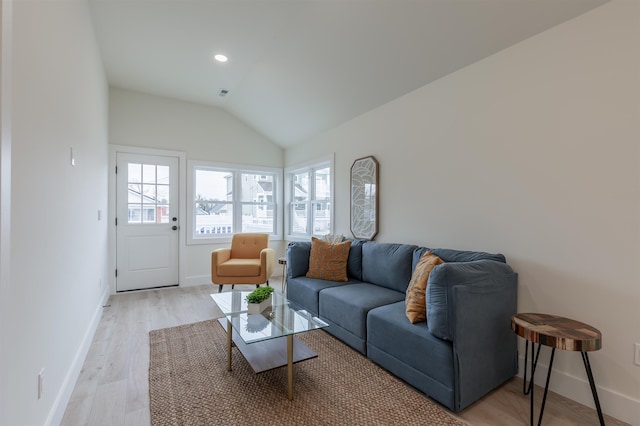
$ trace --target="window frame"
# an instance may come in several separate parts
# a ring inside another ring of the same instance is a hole
[[[191,245],[226,243],[230,242],[233,234],[242,232],[242,216],[243,206],[248,205],[266,206],[273,205],[273,229],[270,233],[270,240],[282,240],[282,223],[283,209],[281,200],[283,192],[282,183],[283,168],[278,168],[224,163],[190,160],[187,163],[188,176],[187,183],[187,221],[186,244]],[[194,230],[196,222],[196,173],[199,170],[217,171],[232,174],[232,199],[229,203],[232,207],[232,232],[227,234],[217,234],[195,235]],[[242,201],[242,176],[247,174],[273,176],[273,200],[262,203]]]
[[[313,226],[314,210],[319,204],[328,202],[330,206],[329,218],[330,224],[329,229],[329,233],[334,233],[335,221],[335,173],[334,156],[331,155],[326,157],[320,158],[296,165],[285,168],[284,175],[285,184],[284,205],[284,231],[286,240],[291,241],[309,241],[312,236],[320,237],[325,234],[313,234]],[[306,201],[302,202],[295,201],[295,195],[294,176],[305,172],[310,174],[309,178],[310,196]],[[295,204],[302,204],[303,202],[306,206],[307,214],[307,233],[294,233],[292,227],[293,209]],[[330,179],[329,190],[330,193],[328,199],[318,200],[316,196],[317,190],[315,172],[329,167],[329,175]]]

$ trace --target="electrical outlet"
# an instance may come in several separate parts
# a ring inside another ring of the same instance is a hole
[[[635,343],[635,351],[634,364],[638,366],[640,366],[640,343]]]
[[[44,386],[44,373],[45,369],[43,367],[38,375],[38,391],[37,395],[39,400],[43,396]]]

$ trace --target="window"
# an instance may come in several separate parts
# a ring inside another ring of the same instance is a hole
[[[128,223],[132,224],[147,223],[169,223],[169,166],[149,164],[133,163],[128,163],[127,184],[128,193],[127,197],[128,215]]]
[[[194,219],[193,238],[212,236],[213,237],[233,233],[233,213],[234,209],[233,198],[233,172],[229,170],[223,170],[197,167],[193,170],[195,175],[194,184]]]
[[[332,233],[333,227],[333,195],[332,160],[328,159],[304,166],[287,169],[286,173],[287,191],[286,197],[287,205],[286,226],[288,239],[307,239],[314,235],[318,236]]]
[[[280,192],[281,169],[274,169],[228,166],[202,162],[189,162],[191,177],[189,184],[191,200],[188,243],[210,243],[214,239],[229,239],[234,232],[256,232],[269,233],[275,238],[281,238],[277,219],[279,216],[277,199]]]

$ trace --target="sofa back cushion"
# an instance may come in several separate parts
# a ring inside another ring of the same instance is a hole
[[[413,245],[385,243],[365,242],[362,247],[362,281],[399,291],[404,293],[408,286],[412,273],[412,264],[413,254],[417,246]]]
[[[355,240],[351,240],[351,246],[347,263],[347,273],[350,278],[360,281],[362,281],[362,248],[365,241],[363,240],[353,239]]]
[[[311,247],[311,241],[295,241],[289,243],[286,251],[287,269],[288,278],[292,278],[300,276],[305,276],[309,268],[309,264]]]

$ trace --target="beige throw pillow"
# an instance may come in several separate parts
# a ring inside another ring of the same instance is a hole
[[[416,266],[406,292],[406,315],[411,323],[421,322],[426,320],[426,291],[429,275],[435,266],[444,263],[443,260],[428,250],[421,258]]]
[[[336,244],[332,244],[312,236],[312,244],[309,263],[309,267],[306,277],[318,278],[327,280],[344,282],[348,281],[347,272],[347,261],[351,244],[351,240]]]

